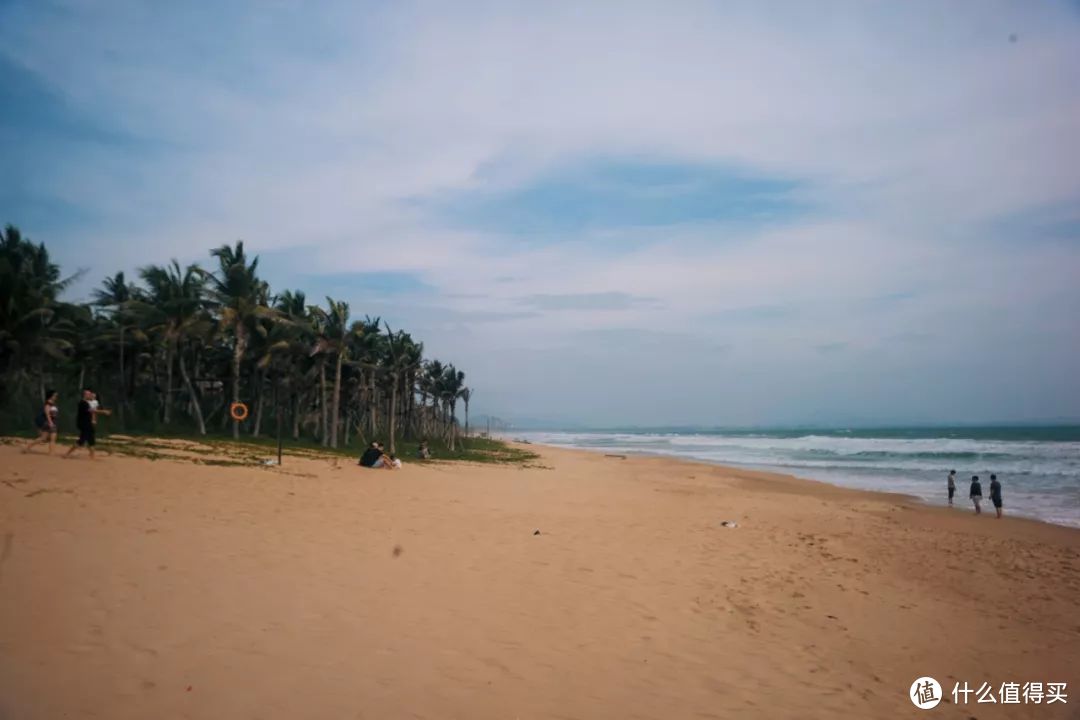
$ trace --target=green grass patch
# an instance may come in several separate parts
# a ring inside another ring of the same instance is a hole
[[[539,454],[526,449],[512,446],[503,441],[490,438],[473,437],[468,439],[455,451],[451,451],[447,448],[432,448],[433,457],[431,461],[437,462],[445,460],[484,463],[519,465],[525,467],[539,467],[533,463],[539,459]]]
[[[265,460],[277,458],[277,438],[244,436],[235,441],[231,436],[176,433],[124,433],[99,437],[97,448],[106,453],[155,460],[170,460],[222,466],[262,466]],[[432,459],[423,461],[416,457],[417,440],[399,441],[396,454],[406,463],[470,462],[474,463],[515,465],[530,468],[545,468],[537,463],[540,455],[525,448],[511,446],[503,441],[490,438],[472,437],[459,440],[453,452],[443,441],[429,441]],[[361,451],[361,447],[327,448],[312,440],[283,440],[282,452],[284,456],[314,459],[348,459],[355,462]],[[74,438],[61,436],[57,450],[67,450]],[[22,442],[23,438],[7,437],[1,441],[8,444]]]

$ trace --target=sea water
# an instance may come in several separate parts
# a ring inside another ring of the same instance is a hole
[[[1080,528],[1080,426],[1049,427],[987,427],[864,429],[707,430],[689,429],[511,432],[508,436],[542,444],[600,450],[610,453],[663,455],[795,475],[849,487],[903,493],[937,505],[947,505],[946,477],[950,470],[957,470],[955,505],[969,510],[968,492],[971,475],[980,475],[985,505],[989,505],[989,475],[994,472],[1002,483],[1005,512]]]

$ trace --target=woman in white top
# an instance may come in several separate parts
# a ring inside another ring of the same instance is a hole
[[[35,418],[35,426],[38,432],[38,437],[30,441],[24,449],[24,452],[29,452],[36,444],[48,443],[48,452],[52,454],[57,438],[57,420],[59,412],[57,404],[58,394],[55,390],[49,389],[46,393],[46,398],[42,410]]]

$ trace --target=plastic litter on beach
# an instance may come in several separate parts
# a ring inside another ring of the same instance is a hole
[[[626,459],[626,455],[620,454],[605,454],[605,457],[615,458],[622,459]]]
[[[733,521],[729,521],[725,520],[720,523],[721,526],[729,528],[738,528],[738,523]]]
[[[266,459],[262,461],[262,464],[268,466],[272,466],[277,464],[277,461],[274,459]]]

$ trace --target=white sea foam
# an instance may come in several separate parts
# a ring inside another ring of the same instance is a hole
[[[988,494],[988,475],[995,472],[1003,482],[1006,510],[1060,524],[1080,526],[1080,440],[1053,441],[963,438],[959,437],[866,437],[820,434],[611,432],[531,432],[518,435],[536,443],[629,453],[669,455],[718,463],[785,472],[847,486],[904,493],[938,504],[946,502],[945,478],[950,468],[958,471],[958,496],[966,503],[967,482],[974,473],[984,477],[984,494]]]

